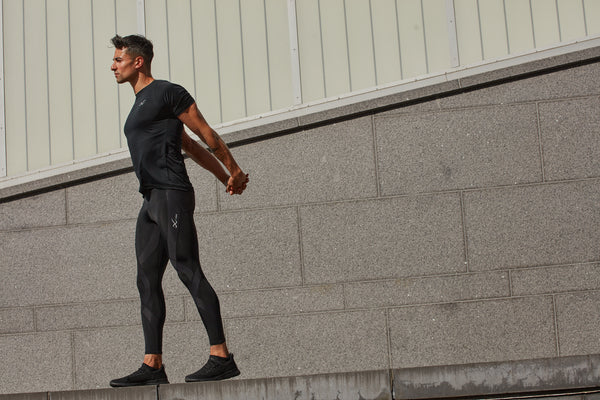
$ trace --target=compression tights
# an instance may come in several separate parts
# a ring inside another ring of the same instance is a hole
[[[193,218],[195,199],[193,191],[165,190],[153,189],[145,194],[144,201],[137,220],[135,244],[138,268],[137,273],[137,284],[141,301],[141,312],[146,354],[162,354],[162,336],[166,313],[164,296],[162,288],[162,279],[169,259],[192,296],[208,334],[210,345],[223,344],[225,340],[218,297],[202,271],[199,261],[197,234]]]

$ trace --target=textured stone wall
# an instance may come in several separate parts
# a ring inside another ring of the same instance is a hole
[[[244,196],[228,197],[220,185],[199,167],[188,164],[197,199],[196,217],[203,268],[220,297],[228,341],[245,378],[253,378],[424,367],[600,354],[600,64],[588,62],[495,83],[496,73],[454,80],[395,98],[400,107],[378,110],[379,100],[283,122],[306,129],[233,148],[233,153],[252,178]],[[128,173],[0,203],[0,377],[0,393],[59,391],[108,387],[109,379],[129,373],[141,364],[143,344],[135,282],[134,227],[141,200],[134,175]],[[171,382],[180,382],[205,361],[209,341],[187,292],[170,266],[164,280],[168,314],[165,330],[164,359]],[[518,73],[518,68],[499,74],[502,79]],[[543,62],[523,72],[544,68]],[[410,105],[400,103],[410,96]]]

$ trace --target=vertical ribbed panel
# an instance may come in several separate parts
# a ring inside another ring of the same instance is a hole
[[[145,31],[156,47],[151,71],[156,78],[171,80],[184,86],[193,94],[202,112],[212,125],[236,120],[373,87],[444,71],[456,66],[470,65],[600,34],[600,0],[195,0],[51,0],[2,1],[2,9],[5,128],[0,134],[0,176],[11,176],[116,150],[126,145],[122,129],[134,98],[130,85],[116,85],[109,69],[113,52],[109,41],[115,32],[124,35]]]

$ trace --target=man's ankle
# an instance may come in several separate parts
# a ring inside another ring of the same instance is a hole
[[[145,354],[143,363],[155,369],[160,369],[162,365],[162,355],[160,354]]]

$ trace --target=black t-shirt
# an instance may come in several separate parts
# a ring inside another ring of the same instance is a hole
[[[139,191],[143,194],[153,188],[164,189],[193,190],[187,173],[181,151],[181,136],[183,124],[177,117],[195,102],[192,96],[181,86],[162,80],[154,80],[136,94],[136,99],[124,126],[124,130],[127,140],[135,172],[140,184]]]

